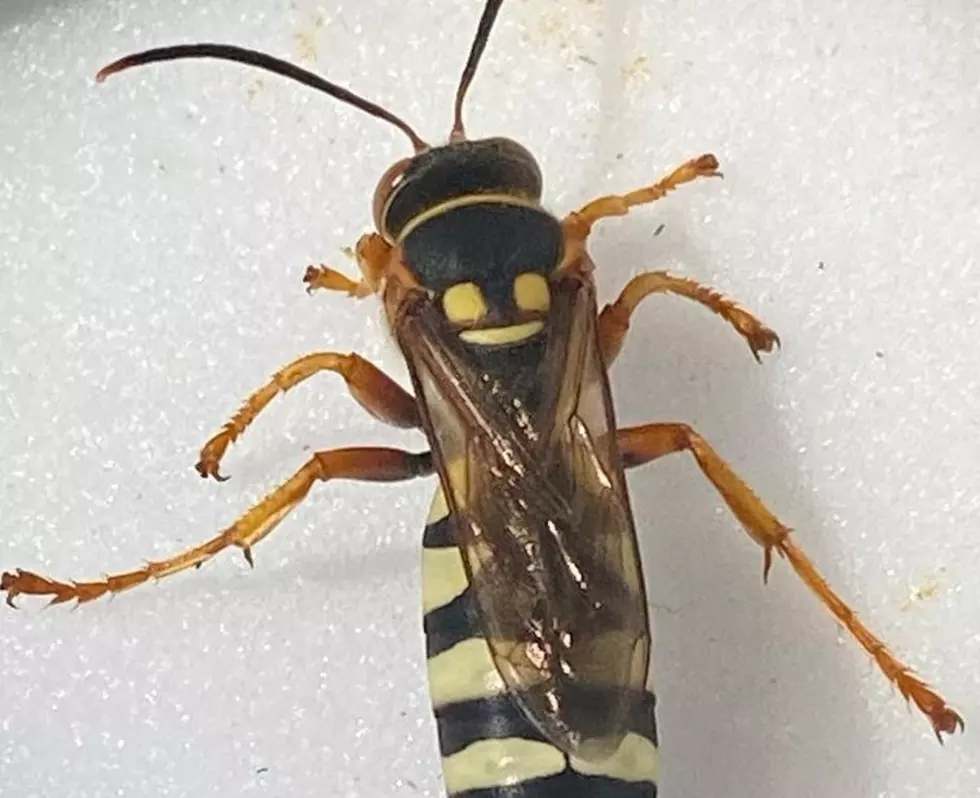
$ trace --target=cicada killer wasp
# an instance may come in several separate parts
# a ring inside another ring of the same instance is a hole
[[[697,432],[684,423],[657,423],[618,429],[607,379],[638,305],[650,295],[668,293],[694,300],[723,318],[745,340],[756,358],[778,345],[778,335],[729,298],[690,279],[653,271],[633,277],[616,300],[599,311],[587,241],[596,222],[658,200],[683,183],[719,175],[717,159],[709,153],[690,160],[660,181],[626,194],[603,196],[560,219],[542,206],[542,174],[531,152],[509,138],[467,139],[463,123],[462,105],[503,0],[487,0],[458,88],[449,142],[433,147],[393,113],[313,74],[265,54],[230,46],[203,44],[154,49],[120,59],[101,70],[98,80],[133,66],[184,58],[212,58],[245,63],[304,83],[396,126],[408,136],[415,153],[390,167],[377,186],[372,207],[376,231],[362,237],[355,251],[363,277],[357,281],[327,267],[311,267],[304,276],[309,289],[339,290],[357,298],[377,295],[412,376],[413,395],[358,355],[323,352],[302,357],[275,374],[203,448],[197,470],[219,480],[222,456],[274,397],[322,371],[338,372],[359,404],[384,423],[423,430],[431,447],[422,454],[378,446],[318,452],[281,486],[213,539],[171,558],[95,582],[58,582],[21,569],[1,577],[9,603],[19,594],[52,595],[52,602],[85,602],[197,566],[231,546],[246,556],[305,498],[314,484],[340,478],[385,483],[436,474],[440,484],[423,537],[423,607],[430,684],[448,792],[457,798],[650,798],[657,794],[658,762],[653,693],[647,683],[650,648],[647,602],[624,471],[672,453],[688,451],[763,553],[765,572],[778,554],[871,656],[888,679],[927,716],[939,737],[964,726],[959,714],[890,652],[824,580],[784,526]]]

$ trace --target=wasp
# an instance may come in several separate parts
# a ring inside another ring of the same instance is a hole
[[[296,80],[395,126],[406,135],[415,151],[386,170],[373,195],[374,232],[363,235],[355,250],[362,277],[356,280],[326,266],[310,267],[303,278],[309,290],[334,290],[358,299],[376,295],[411,376],[412,393],[357,354],[321,352],[297,359],[273,375],[203,447],[196,468],[202,477],[220,480],[224,454],[276,396],[321,372],[339,373],[358,404],[383,423],[422,430],[430,447],[421,453],[377,446],[318,451],[292,476],[216,537],[167,559],[97,581],[62,583],[25,570],[3,573],[1,586],[10,605],[18,594],[50,596],[52,603],[87,602],[201,565],[224,549],[238,547],[252,566],[252,551],[319,483],[341,479],[389,483],[435,474],[439,483],[423,535],[423,612],[429,680],[447,791],[457,798],[652,798],[657,795],[658,760],[654,694],[648,681],[651,646],[647,599],[624,472],[673,453],[689,453],[763,554],[765,578],[776,556],[783,558],[903,695],[928,718],[937,737],[964,729],[962,717],[877,638],[824,579],[784,525],[700,435],[684,422],[618,428],[607,374],[624,344],[634,312],[650,296],[668,293],[694,301],[717,314],[745,340],[756,360],[779,345],[778,335],[728,297],[693,280],[663,272],[644,272],[629,281],[616,300],[599,310],[588,239],[596,223],[654,202],[685,183],[721,175],[715,155],[694,157],[657,182],[625,194],[603,196],[560,218],[544,208],[542,172],[529,149],[508,138],[468,139],[463,122],[463,105],[503,0],[487,0],[458,86],[448,143],[432,146],[393,113],[317,75],[263,53],[215,43],[165,47],[123,57],[99,71],[97,81],[131,67],[176,59],[209,58],[244,63]]]

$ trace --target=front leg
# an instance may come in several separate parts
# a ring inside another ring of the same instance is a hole
[[[568,215],[563,222],[567,229],[571,229],[576,236],[585,239],[596,222],[603,218],[625,215],[635,206],[654,202],[679,186],[702,177],[721,177],[718,160],[713,154],[704,154],[685,163],[658,182],[622,195],[609,195],[601,197],[589,203],[579,210]]]
[[[307,285],[307,292],[311,293],[315,290],[327,290],[344,292],[350,297],[361,299],[377,293],[380,289],[391,251],[390,245],[377,233],[364,234],[359,240],[355,250],[356,259],[363,277],[358,281],[354,280],[340,272],[325,265],[309,266],[305,272],[303,280]]]
[[[663,271],[642,273],[629,281],[615,302],[608,305],[600,313],[598,327],[600,345],[607,364],[611,364],[620,351],[630,324],[631,318],[640,303],[652,294],[669,293],[695,301],[718,315],[730,324],[748,344],[756,360],[760,361],[759,352],[771,352],[780,342],[778,335],[749,312],[739,307],[735,301],[712,288],[701,284],[691,279],[675,276]]]
[[[818,571],[805,553],[790,537],[790,532],[744,482],[695,430],[683,423],[658,423],[618,430],[617,436],[624,468],[632,468],[671,453],[686,451],[692,454],[702,472],[711,482],[752,539],[764,549],[764,579],[770,569],[773,550],[786,559],[804,583],[871,656],[886,678],[897,687],[906,700],[914,703],[929,719],[940,742],[944,733],[949,734],[964,728],[964,720],[946,701],[891,652],[882,640],[870,631]]]

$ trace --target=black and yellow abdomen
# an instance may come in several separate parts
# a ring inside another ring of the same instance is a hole
[[[440,489],[434,500],[423,538],[423,607],[430,694],[437,724],[446,788],[451,798],[656,798],[659,766],[653,692],[647,692],[633,703],[636,708],[621,746],[610,758],[600,762],[585,762],[569,756],[549,742],[529,720],[508,691],[492,659],[488,643],[482,635],[476,605],[452,531],[452,519]],[[583,701],[602,701],[601,694],[583,695]]]

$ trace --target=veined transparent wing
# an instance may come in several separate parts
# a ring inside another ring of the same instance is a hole
[[[596,336],[596,307],[592,284],[569,278],[554,283],[549,323],[540,336],[533,386],[489,373],[471,348],[462,343],[430,300],[418,300],[396,332],[410,365],[449,506],[455,518],[455,532],[496,666],[528,716],[555,745],[582,758],[599,758],[615,750],[627,729],[634,702],[645,686],[650,646],[646,602],[635,533],[616,445],[614,419],[606,374]]]

